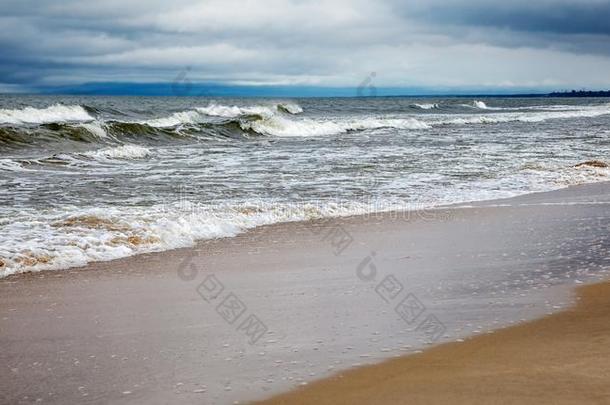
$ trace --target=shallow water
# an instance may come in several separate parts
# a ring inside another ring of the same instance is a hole
[[[448,203],[496,198],[608,179],[609,168],[573,165],[590,159],[608,160],[610,141],[610,104],[604,99],[504,98],[475,99],[457,98],[435,98],[297,99],[293,100],[133,97],[0,96],[0,256],[0,276],[31,270],[59,269],[146,252],[192,245],[196,240],[235,235],[250,228],[269,223],[406,208],[421,208]]]

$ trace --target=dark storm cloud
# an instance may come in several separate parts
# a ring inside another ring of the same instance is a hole
[[[499,28],[536,33],[543,32],[561,34],[581,34],[610,35],[610,2],[585,0],[579,1],[551,1],[547,0],[535,1],[507,1],[503,2],[491,1],[471,0],[469,1],[429,1],[424,5],[416,8],[417,12],[410,15],[408,8],[406,14],[411,16],[416,15],[430,21],[440,23]]]
[[[152,0],[56,1],[4,0],[0,5],[0,90],[13,85],[28,87],[70,84],[92,81],[171,81],[184,66],[190,66],[190,80],[250,84],[282,84],[355,86],[372,71],[377,71],[376,84],[381,86],[508,87],[550,88],[575,85],[610,86],[610,23],[610,0],[550,0],[534,1],[430,0],[386,1],[340,0],[330,2],[271,0],[260,2],[244,0],[182,0],[168,1]]]

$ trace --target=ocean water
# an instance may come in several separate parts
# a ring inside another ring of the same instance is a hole
[[[607,99],[510,98],[425,98],[293,99],[289,100],[168,97],[69,97],[0,95],[0,277],[21,272],[75,267],[91,262],[193,245],[197,240],[231,236],[263,224],[400,209],[420,209],[450,203],[497,198],[610,179],[610,169],[578,164],[590,160],[610,161],[610,104]]]

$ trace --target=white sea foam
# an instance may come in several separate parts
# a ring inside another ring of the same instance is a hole
[[[232,117],[237,117],[242,115],[242,108],[235,106],[228,106],[212,104],[210,106],[197,108],[197,112],[198,111],[206,115],[231,118]]]
[[[384,180],[370,188],[368,173],[366,179],[348,178],[348,188],[341,189],[344,179],[355,173],[329,169],[322,181],[303,168],[303,177],[289,175],[286,187],[311,185],[312,195],[333,195],[326,191],[351,196],[350,188],[368,190],[385,198],[372,206],[361,201],[331,202],[264,202],[236,203],[233,197],[218,193],[219,204],[199,207],[196,202],[172,201],[152,207],[115,206],[113,200],[100,200],[95,195],[81,201],[77,188],[65,191],[78,195],[74,203],[91,205],[36,208],[23,208],[25,204],[3,207],[0,222],[0,276],[30,270],[59,269],[146,252],[191,246],[196,240],[231,236],[260,225],[322,217],[358,214],[404,208],[405,201],[416,195],[436,203],[450,203],[503,197],[610,179],[610,169],[586,166],[574,167],[575,163],[589,159],[606,159],[601,143],[579,143],[583,150],[568,150],[579,141],[538,139],[535,145],[528,143],[529,133],[517,133],[514,142],[524,141],[526,146],[513,154],[492,138],[488,145],[480,135],[488,130],[467,127],[417,133],[436,125],[490,124],[514,121],[537,122],[553,119],[576,118],[574,122],[565,122],[588,133],[585,118],[610,114],[610,105],[584,106],[541,106],[510,108],[517,111],[479,111],[474,109],[468,114],[418,114],[332,117],[322,115],[294,116],[274,105],[246,107],[209,105],[205,111],[194,109],[158,119],[158,125],[178,126],[186,123],[217,122],[212,116],[237,119],[245,129],[269,136],[324,136],[369,129],[405,129],[404,133],[395,130],[397,144],[371,147],[365,155],[349,145],[329,153],[326,149],[307,151],[306,157],[316,162],[328,157],[359,166],[392,157],[387,163],[374,167],[370,175]],[[81,168],[94,169],[96,175],[127,172],[144,173],[141,162],[129,162],[151,156],[151,149],[129,144],[111,147],[105,143],[105,148],[89,152],[65,151],[53,154],[51,158],[27,161],[23,158],[0,159],[0,170],[24,183],[16,198],[28,197],[27,190],[49,192],[45,180],[55,178],[62,169],[78,183]],[[259,166],[273,161],[274,153],[286,154],[277,141],[278,151],[272,148],[255,151],[256,163],[245,153],[227,153],[223,146],[214,145],[212,149],[184,148],[154,153],[172,153],[167,167],[157,171],[145,170],[148,177],[172,183],[174,168],[192,167],[181,181],[189,182],[199,175],[215,183],[215,170],[222,173],[222,181],[244,199],[240,183],[233,183],[230,179],[239,178],[249,171],[263,173],[265,177],[252,176],[252,184],[263,183],[273,176],[278,166]],[[420,135],[427,139],[433,137],[442,141],[471,136],[482,153],[469,155],[467,148],[459,153],[442,145],[436,151],[442,158],[421,161],[428,174],[403,168],[413,156],[426,155],[426,150],[414,147]],[[100,138],[106,136],[104,124],[96,121],[77,121],[69,125],[83,127]],[[54,177],[22,176],[15,171],[48,170]],[[481,162],[484,152],[504,158]],[[173,156],[189,158],[175,166],[171,166]],[[285,164],[298,166],[303,159],[303,154]],[[449,171],[470,176],[443,177]],[[206,171],[208,163],[213,163],[214,171]],[[567,153],[555,154],[547,153],[562,149]],[[110,160],[117,164],[98,164]]]
[[[578,118],[591,118],[610,114],[610,105],[606,105],[583,107],[579,109],[545,111],[525,112],[500,113],[480,115],[460,115],[450,119],[445,116],[440,117],[432,124],[441,124],[445,125],[450,124],[458,125],[473,124],[490,124],[512,122],[543,122],[548,120]]]
[[[362,204],[348,204],[344,206],[336,204],[279,204],[260,202],[237,205],[224,205],[205,207],[186,201],[180,201],[148,208],[116,207],[75,209],[70,212],[41,213],[32,211],[16,213],[11,222],[3,225],[3,232],[0,237],[0,277],[20,272],[81,266],[93,261],[102,261],[125,257],[140,253],[192,246],[196,240],[234,236],[248,229],[267,224],[331,216],[351,215],[365,212]]]
[[[281,109],[289,113],[294,115],[302,113],[303,111],[302,107],[296,104],[290,103],[281,103],[277,105],[277,109]]]
[[[78,126],[80,126],[84,128],[88,131],[96,136],[101,139],[106,138],[107,138],[107,134],[100,124],[101,123],[94,122],[92,123],[83,123]]]
[[[206,117],[235,118],[246,115],[256,115],[266,117],[271,117],[274,113],[271,109],[264,107],[248,107],[226,106],[213,104],[206,107],[200,107],[192,110],[177,112],[167,117],[163,117],[140,122],[153,127],[162,128],[169,128],[187,124],[196,124],[206,122]]]
[[[554,186],[556,188],[597,182],[602,181],[607,181],[610,177],[610,168],[606,167],[594,167],[586,165],[576,166],[571,166],[558,168],[552,164],[541,163],[535,168],[526,168],[525,171],[530,172],[533,176],[536,188],[540,189],[544,187]]]
[[[265,117],[269,117],[274,115],[276,111],[270,107],[262,106],[241,107],[235,106],[228,106],[213,104],[206,107],[201,107],[197,108],[197,111],[205,115],[229,118],[235,118],[248,115],[257,115]]]
[[[174,127],[185,124],[194,124],[206,122],[206,117],[237,118],[247,116],[259,116],[265,118],[270,118],[282,112],[295,115],[303,112],[302,108],[295,104],[286,103],[270,106],[260,105],[239,107],[234,105],[230,106],[213,103],[205,107],[198,107],[193,110],[189,110],[175,113],[168,117],[163,117],[150,120],[142,121],[142,123],[155,127],[162,128],[167,128]]]
[[[593,107],[597,107],[595,106],[569,105],[562,105],[556,104],[558,105],[539,105],[525,106],[505,107],[503,108],[497,107],[494,109],[515,110],[531,110],[554,111],[562,111],[579,110]]]
[[[475,100],[474,102],[473,100],[472,106],[479,109],[488,109],[488,106],[483,101]]]
[[[439,107],[439,104],[433,103],[426,103],[420,104],[416,103],[411,105],[413,107],[425,110],[436,109],[440,108]]]
[[[26,124],[39,124],[52,123],[75,122],[89,122],[95,120],[82,106],[76,105],[63,105],[58,104],[43,108],[26,107],[22,109],[0,109],[0,124],[11,124],[15,125]]]
[[[28,171],[28,170],[23,167],[20,163],[13,160],[9,158],[1,158],[0,161],[0,170],[11,171],[15,172]]]
[[[420,129],[430,129],[429,125],[414,118],[368,118],[364,119],[354,120],[347,123],[346,126],[349,130],[375,129],[382,128],[411,129],[415,130]]]
[[[303,109],[299,105],[290,103],[282,103],[272,106],[266,106],[262,105],[258,106],[248,106],[244,107],[220,105],[216,104],[211,104],[206,107],[200,107],[195,110],[201,113],[210,116],[224,117],[229,118],[236,118],[241,116],[254,115],[258,115],[264,117],[270,117],[274,115],[278,112],[283,112],[295,115],[303,112]]]
[[[610,169],[584,166],[578,167],[547,164],[526,167],[510,176],[426,190],[419,201],[391,200],[294,202],[255,201],[238,204],[225,202],[213,205],[205,205],[185,200],[171,201],[151,207],[130,207],[68,208],[57,210],[20,210],[16,207],[3,223],[0,235],[0,277],[20,272],[81,266],[90,262],[115,259],[146,252],[159,251],[191,246],[198,240],[234,236],[249,229],[268,224],[396,210],[422,209],[443,203],[453,203],[507,197],[534,191],[545,191],[571,185],[608,180]],[[125,151],[130,150],[127,145],[122,149],[114,148],[114,152],[104,151],[111,156],[126,156]],[[389,186],[403,188],[413,183],[413,178],[406,178],[408,185],[397,183]]]
[[[478,100],[473,100],[472,102],[464,104],[458,104],[458,106],[463,107],[474,109],[487,110],[500,110],[504,108],[496,107],[489,107],[485,102]]]
[[[97,159],[141,159],[150,156],[151,152],[148,148],[136,145],[131,145],[127,144],[116,147],[97,150],[83,153],[85,155]]]
[[[484,111],[517,110],[523,111],[501,112],[482,114],[427,115],[415,118],[411,116],[386,118],[370,117],[350,120],[344,119],[300,119],[289,117],[278,112],[279,104],[273,107],[263,106],[242,107],[213,104],[191,110],[174,113],[170,116],[144,121],[148,125],[161,128],[169,128],[187,124],[195,124],[209,121],[207,117],[237,118],[251,116],[260,117],[240,122],[242,129],[249,130],[262,134],[281,137],[290,136],[319,136],[340,134],[355,130],[386,128],[407,129],[426,129],[436,125],[490,124],[512,122],[542,122],[547,120],[567,118],[594,117],[610,114],[610,105],[586,106],[575,107],[569,106],[541,106],[514,108],[489,107],[479,100],[466,105]],[[282,108],[287,112],[290,108],[295,115],[302,109],[296,105],[289,107],[285,103]],[[423,109],[437,109],[439,104],[414,104]],[[92,126],[91,131],[95,130]]]
[[[168,117],[163,117],[150,120],[141,121],[142,124],[148,125],[152,127],[163,128],[169,128],[178,126],[184,124],[195,124],[199,122],[201,117],[197,111],[191,110],[187,111],[177,112]]]
[[[394,119],[386,118],[368,118],[352,120],[320,120],[306,119],[296,120],[275,116],[270,118],[257,120],[250,122],[245,122],[241,124],[242,129],[247,130],[251,130],[261,134],[281,137],[300,136],[315,136],[336,135],[352,131],[370,129],[390,128],[405,129],[428,129],[430,126],[413,118]]]

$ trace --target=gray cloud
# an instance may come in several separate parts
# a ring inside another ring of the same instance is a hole
[[[24,86],[64,85],[93,81],[170,81],[184,66],[191,66],[190,80],[236,83],[310,84],[332,86],[355,86],[372,71],[377,72],[377,86],[556,88],[577,86],[610,87],[610,69],[610,0],[554,0],[501,2],[492,0],[434,0],[382,1],[342,0],[326,3],[310,1],[271,0],[264,2],[241,0],[172,1],[110,0],[87,2],[70,0],[58,1],[6,0],[0,4],[0,80],[3,89]]]
[[[419,5],[414,14],[407,11],[407,15],[415,15],[434,22],[472,26],[481,26],[538,33],[543,32],[565,34],[589,34],[610,35],[610,2],[597,0],[582,0],[578,1],[556,0],[515,0],[508,2],[473,0],[451,0],[447,1],[431,0]]]

